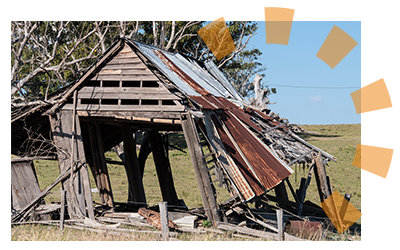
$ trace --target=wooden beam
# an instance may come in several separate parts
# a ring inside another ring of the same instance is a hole
[[[94,211],[92,195],[91,191],[89,175],[87,167],[87,164],[84,164],[81,168],[78,174],[80,175],[80,189],[79,191],[82,197],[84,197],[84,202],[82,202],[83,208],[84,210],[85,208],[85,202],[86,204],[88,216],[90,219],[94,219]],[[80,123],[80,119],[78,115],[74,115],[76,116],[76,133],[75,137],[77,142],[77,156],[80,162],[86,162],[86,157],[84,148],[83,141],[82,133]]]
[[[167,201],[171,205],[179,205],[179,201],[176,192],[169,160],[165,153],[163,143],[161,138],[161,134],[155,130],[149,132],[149,137],[153,153],[153,158],[155,163],[156,169],[161,191],[163,197],[163,201]]]
[[[315,160],[315,166],[314,168],[317,185],[320,198],[321,203],[322,202],[332,194],[330,191],[329,185],[327,179],[327,177],[323,160],[321,152],[319,152],[317,157]]]
[[[91,149],[92,153],[93,165],[91,164],[92,172],[96,180],[97,188],[98,188],[101,201],[101,203],[108,205],[110,207],[114,207],[113,198],[110,182],[108,174],[108,171],[105,159],[103,144],[100,127],[97,121],[88,122],[88,127]]]
[[[62,110],[54,114],[54,116],[50,116],[50,124],[54,142],[57,148],[57,155],[58,155],[60,174],[64,173],[67,169],[80,163],[86,163],[86,160],[83,147],[83,142],[80,127],[79,117],[72,112],[74,111],[68,111]],[[88,177],[85,173],[86,170],[86,165],[83,170],[78,172],[76,175],[71,175],[71,178],[66,179],[62,184],[64,188],[70,194],[67,196],[68,214],[73,218],[79,218],[86,215],[86,208],[85,201],[86,197],[89,210],[92,203],[90,189],[85,192],[83,184],[88,185],[89,181]],[[72,135],[76,129],[75,136]],[[75,123],[71,123],[74,119]],[[76,154],[71,152],[76,151]]]
[[[124,144],[125,165],[127,173],[128,180],[129,186],[129,192],[131,195],[131,200],[128,199],[128,201],[132,201],[142,203],[144,204],[141,206],[146,206],[146,199],[141,176],[142,176],[140,169],[136,151],[136,142],[133,136],[133,132],[130,126],[127,125],[121,128],[121,132]]]
[[[287,200],[288,200],[288,196],[285,185],[284,181],[282,181],[282,182],[278,184],[278,185],[274,187],[274,189],[276,196],[282,199]],[[282,204],[278,204],[281,206],[283,206],[284,209],[284,205]]]
[[[306,196],[306,192],[311,180],[313,169],[315,165],[315,162],[310,168],[307,179],[304,181],[303,180],[304,178],[301,179],[302,181],[303,186],[301,185],[300,184],[299,193],[299,204],[298,215],[301,216],[303,208],[303,204]],[[303,183],[304,182],[304,185]]]
[[[203,152],[200,143],[199,135],[198,135],[195,123],[189,111],[186,113],[181,113],[181,120],[182,128],[184,132],[186,142],[191,158],[193,166],[195,172],[205,211],[208,218],[213,224],[214,228],[217,228],[217,222],[221,221],[221,217],[218,210],[218,206],[216,201],[214,187],[212,186],[210,178],[208,174],[206,161],[205,161]]]

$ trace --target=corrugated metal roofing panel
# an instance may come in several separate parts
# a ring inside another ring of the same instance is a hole
[[[210,115],[213,122],[223,143],[225,148],[232,158],[249,185],[250,185],[256,196],[263,194],[265,192],[262,186],[258,180],[254,175],[249,167],[235,146],[223,128],[221,122],[215,114]]]
[[[257,177],[263,185],[265,189],[269,190],[277,185],[286,178],[293,172],[286,164],[273,154],[244,127],[239,120],[228,111],[226,110],[219,110],[217,114],[219,118],[225,125],[248,161]]]
[[[160,58],[163,63],[167,66],[175,73],[185,82],[193,89],[198,93],[204,96],[205,95],[210,95],[210,93],[204,88],[200,85],[190,76],[183,70],[167,57],[166,54],[159,50],[154,50],[154,53]]]
[[[228,89],[227,89],[217,80],[205,69],[201,67],[198,64],[195,60],[188,58],[188,61],[196,67],[192,67],[193,71],[206,81],[209,84],[216,89],[226,98],[232,97],[235,98],[233,96]]]
[[[228,81],[226,86],[223,84],[204,69],[198,65],[196,61],[189,59],[187,59],[178,53],[170,53],[153,46],[144,44],[135,41],[133,42],[146,57],[156,65],[158,69],[164,73],[180,89],[189,95],[197,96],[203,94],[191,85],[185,78],[189,77],[198,85],[209,93],[217,97],[226,97],[224,98],[232,97],[238,100],[245,100],[242,98],[238,98],[239,94],[232,91],[233,88]],[[168,58],[169,62],[166,62],[160,55]],[[183,77],[178,71],[184,72],[185,76]],[[171,62],[174,64],[175,68],[170,67]],[[216,70],[221,74],[216,66],[214,70]]]
[[[207,69],[211,74],[213,76],[228,90],[235,99],[239,100],[244,101],[244,98],[235,90],[231,84],[225,77],[223,74],[213,62],[212,60],[204,62]]]
[[[225,148],[223,143],[217,131],[216,127],[211,119],[212,111],[204,111],[205,116],[204,120],[207,133],[207,137],[209,137],[210,144],[218,154],[216,156],[218,161],[232,183],[235,190],[239,195],[243,201],[247,201],[253,198],[255,195],[251,187],[242,174],[239,168],[235,163],[234,160]]]
[[[192,100],[193,101],[200,105],[202,109],[206,109],[213,110],[217,108],[213,103],[211,103],[204,98],[204,96],[189,96]]]
[[[171,53],[163,52],[164,55],[169,59],[180,69],[188,75],[199,85],[211,94],[215,96],[224,96],[224,93],[220,91],[217,87],[219,85],[224,91],[228,93],[225,88],[224,88],[216,81],[214,81],[215,84],[213,85],[204,79],[208,77],[204,74],[201,74],[201,71],[195,66],[188,61],[178,53]]]
[[[178,88],[184,92],[189,95],[198,96],[202,95],[198,93],[185,82],[173,71],[166,65],[164,63],[154,52],[154,49],[158,49],[155,47],[147,45],[137,42],[134,41],[134,43],[139,49],[151,62],[155,64],[157,68],[169,78]]]

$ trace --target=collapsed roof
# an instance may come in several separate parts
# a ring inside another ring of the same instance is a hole
[[[29,156],[32,144],[25,143],[29,137],[28,130],[33,130],[47,139],[51,139],[49,120],[44,114],[51,114],[62,108],[67,109],[72,105],[72,95],[77,89],[79,101],[76,110],[87,116],[95,116],[102,112],[112,113],[118,105],[119,114],[118,118],[113,112],[115,119],[119,119],[126,112],[134,110],[138,114],[151,105],[144,107],[142,100],[149,100],[149,97],[142,97],[127,91],[125,96],[121,97],[121,92],[112,92],[109,88],[106,93],[102,84],[109,80],[120,79],[120,84],[109,86],[115,87],[115,91],[123,91],[131,87],[139,87],[135,81],[139,81],[142,88],[142,82],[155,81],[161,83],[163,88],[160,93],[166,96],[166,101],[161,101],[156,105],[159,109],[155,111],[163,113],[163,117],[177,118],[181,112],[188,111],[197,119],[197,127],[210,144],[219,164],[242,201],[247,201],[276,186],[294,172],[289,165],[296,163],[311,163],[313,154],[321,152],[325,161],[336,160],[336,158],[299,138],[286,123],[282,123],[251,106],[232,86],[212,61],[202,62],[185,56],[177,52],[166,51],[153,46],[144,44],[128,39],[120,39],[114,43],[94,65],[75,83],[67,86],[50,95],[48,100],[22,109],[14,110],[12,114],[12,153],[21,156]],[[105,150],[109,149],[120,142],[123,138],[116,136],[103,141]],[[173,122],[174,126],[160,126],[166,130],[177,129],[181,124]],[[140,72],[133,66],[133,54],[141,66]],[[114,127],[103,127],[103,133],[109,133]],[[118,62],[115,62],[115,58],[126,58]],[[150,91],[143,94],[150,97]],[[103,96],[107,96],[108,103],[100,100],[107,100]],[[110,96],[116,99],[111,101]]]

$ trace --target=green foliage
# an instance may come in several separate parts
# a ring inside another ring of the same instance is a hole
[[[202,226],[206,228],[210,228],[212,226],[212,222],[208,220],[204,220],[202,224]]]

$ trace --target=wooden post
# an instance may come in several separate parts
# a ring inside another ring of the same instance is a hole
[[[62,232],[64,227],[64,223],[65,209],[65,202],[66,194],[66,190],[61,190],[61,203],[60,220],[60,231]]]
[[[106,163],[105,158],[102,138],[101,134],[100,127],[97,121],[88,122],[88,128],[91,147],[93,161],[93,165],[91,165],[93,175],[96,180],[98,191],[99,189],[99,194],[102,204],[106,204],[110,207],[114,207],[113,197]]]
[[[168,157],[165,155],[165,151],[162,142],[161,136],[157,130],[149,132],[150,141],[153,152],[153,157],[156,168],[158,178],[163,198],[163,201],[167,201],[171,205],[179,205],[179,202],[174,185],[173,178],[169,161]]]
[[[142,140],[140,149],[138,157],[139,166],[141,173],[141,177],[143,180],[143,175],[146,161],[148,156],[152,151],[152,149],[150,146],[150,141],[149,134],[148,132],[144,132],[142,135]]]
[[[331,195],[330,189],[328,183],[325,169],[321,152],[319,152],[317,157],[315,160],[315,166],[314,168],[317,185],[320,198],[321,203],[322,202]]]
[[[138,202],[144,204],[141,206],[146,206],[146,201],[141,174],[138,161],[136,150],[136,142],[133,137],[133,132],[130,126],[127,125],[121,128],[122,137],[124,142],[125,162],[125,166],[126,168],[129,186],[129,192],[133,200],[127,200],[132,201]]]
[[[303,209],[303,205],[306,195],[307,187],[308,187],[311,180],[313,169],[315,164],[313,164],[310,168],[309,173],[307,179],[303,178],[301,180],[301,184],[303,184],[303,185],[300,185],[299,194],[299,203],[298,213],[297,215],[301,216]],[[302,183],[304,182],[304,184]]]
[[[190,153],[193,166],[196,176],[198,184],[207,218],[213,222],[214,228],[217,228],[217,222],[222,220],[219,213],[214,190],[209,177],[207,169],[207,165],[205,161],[202,149],[200,145],[200,141],[194,121],[189,112],[181,114],[181,123],[189,153]]]
[[[163,240],[166,241],[170,240],[169,239],[169,232],[168,219],[168,215],[167,202],[160,202],[159,205],[160,215],[162,231]]]
[[[281,209],[277,210],[276,211],[277,220],[278,232],[278,239],[279,241],[283,241],[285,240],[284,225],[283,214],[283,210]]]
[[[49,117],[54,142],[58,149],[58,156],[60,173],[63,174],[72,166],[76,166],[78,162],[85,163],[86,160],[80,126],[79,117],[71,111],[62,110]],[[86,163],[76,174],[72,175],[62,183],[64,189],[68,191],[67,199],[68,209],[68,213],[71,218],[80,218],[86,215],[86,204],[89,217],[94,218],[93,205],[90,189],[90,185],[86,165]],[[70,121],[74,121],[73,125]]]
[[[288,200],[288,196],[285,185],[284,181],[283,181],[276,186],[274,188],[276,196],[276,197],[286,200]],[[283,204],[279,204],[280,207],[285,208]]]

